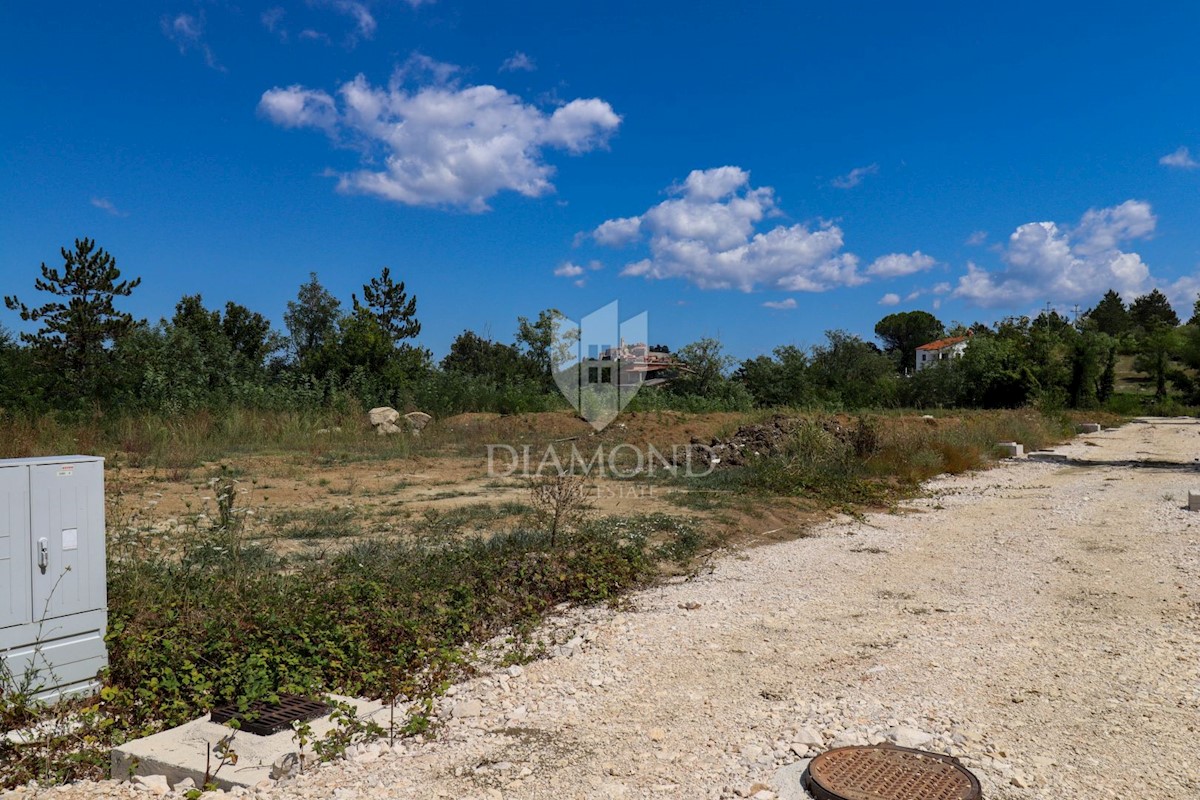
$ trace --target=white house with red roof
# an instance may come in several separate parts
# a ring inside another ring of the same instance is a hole
[[[939,361],[961,357],[965,351],[969,340],[969,336],[955,336],[941,339],[916,347],[916,359],[915,370],[919,371],[933,365]]]

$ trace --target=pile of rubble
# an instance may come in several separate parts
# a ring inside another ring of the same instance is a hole
[[[696,437],[692,439],[686,453],[676,461],[680,463],[687,457],[693,465],[705,463],[720,466],[745,466],[760,457],[778,455],[785,451],[798,429],[806,425],[816,425],[841,442],[857,449],[861,446],[863,428],[845,425],[832,417],[824,417],[816,420],[800,417],[793,417],[777,414],[765,422],[748,424],[739,427],[732,436],[724,438],[714,438],[707,442]]]

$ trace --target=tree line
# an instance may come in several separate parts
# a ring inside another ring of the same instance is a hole
[[[502,342],[466,329],[440,361],[415,341],[421,331],[417,300],[386,266],[344,305],[311,273],[286,308],[283,331],[276,331],[264,315],[234,302],[210,309],[199,295],[183,295],[171,316],[152,323],[137,319],[117,306],[140,286],[141,278],[124,279],[113,256],[88,238],[61,249],[62,267],[42,266],[34,284],[41,303],[7,295],[4,304],[34,330],[15,337],[0,327],[0,409],[37,413],[63,410],[173,413],[233,407],[276,409],[388,405],[443,414],[471,411],[519,412],[565,407],[551,376],[554,332],[560,313],[549,308],[532,319],[519,316],[512,342]],[[889,407],[1017,407],[1033,403],[1082,408],[1140,401],[1116,396],[1118,358],[1131,365],[1148,387],[1148,401],[1200,404],[1200,299],[1190,321],[1182,323],[1158,289],[1127,303],[1113,290],[1073,322],[1052,309],[1031,317],[1010,317],[996,324],[946,325],[924,310],[889,314],[874,327],[881,345],[836,329],[814,347],[781,346],[768,355],[736,362],[714,338],[687,344],[673,354],[678,367],[664,386],[644,389],[634,399],[634,407],[710,410],[781,406],[817,406],[851,409]],[[915,371],[915,355],[920,345],[949,336],[968,336],[964,355]]]

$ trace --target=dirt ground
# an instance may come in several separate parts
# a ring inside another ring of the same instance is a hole
[[[314,441],[314,452],[238,455],[183,471],[110,464],[108,472],[109,527],[166,533],[204,524],[216,514],[217,480],[233,480],[248,538],[264,541],[283,554],[343,546],[359,539],[405,533],[430,515],[473,509],[484,533],[505,505],[529,503],[529,482],[520,472],[527,462],[534,470],[550,445],[565,464],[573,446],[586,461],[601,447],[608,456],[619,444],[618,459],[632,455],[626,442],[643,450],[652,443],[667,457],[696,439],[707,441],[737,425],[746,415],[718,413],[699,415],[664,412],[629,413],[599,435],[584,422],[568,413],[551,412],[501,417],[495,414],[465,414],[435,422],[423,435],[426,441],[410,455],[392,457],[355,454],[353,437],[373,435],[368,431],[350,431]],[[748,514],[723,502],[721,513],[672,501],[672,488],[636,480],[620,480],[609,471],[593,472],[587,486],[590,509],[596,515],[671,513],[743,528],[752,539],[763,532],[767,541],[793,534],[820,515],[796,510],[795,504],[781,503]],[[295,533],[307,521],[326,521],[329,534]],[[495,449],[489,464],[488,443],[508,445]]]

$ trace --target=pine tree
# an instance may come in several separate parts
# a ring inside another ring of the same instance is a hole
[[[1097,332],[1116,337],[1126,332],[1131,326],[1129,314],[1121,297],[1116,291],[1109,289],[1097,306],[1085,313],[1085,318],[1094,328]]]
[[[944,324],[926,311],[910,311],[890,314],[879,321],[874,328],[875,334],[884,344],[884,350],[895,358],[901,371],[907,371],[916,368],[916,347],[935,341],[945,335]]]
[[[1133,323],[1147,333],[1151,333],[1164,328],[1173,328],[1179,326],[1179,319],[1165,295],[1157,289],[1153,289],[1150,293],[1138,297],[1130,304],[1129,315]]]
[[[131,331],[137,324],[131,314],[115,310],[114,300],[119,297],[128,297],[141,282],[141,277],[123,282],[115,259],[102,248],[96,248],[94,239],[75,239],[73,252],[61,247],[64,264],[62,271],[41,264],[41,277],[34,282],[36,290],[61,298],[31,309],[14,296],[5,296],[5,304],[9,310],[18,311],[22,320],[42,323],[37,333],[21,333],[21,339],[35,349],[47,367],[61,375],[69,392],[82,397],[93,397],[105,382],[106,372],[112,361],[110,347]]]
[[[384,266],[381,275],[363,286],[363,301],[361,305],[356,295],[352,295],[354,311],[364,308],[371,313],[384,331],[388,333],[394,343],[398,343],[404,339],[416,337],[420,333],[421,324],[415,317],[417,299],[406,294],[404,282],[395,283],[390,274],[390,269]]]

